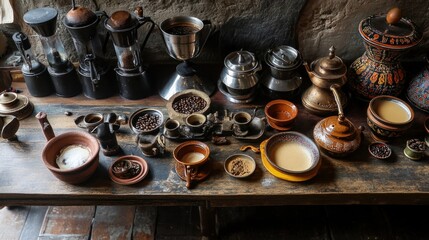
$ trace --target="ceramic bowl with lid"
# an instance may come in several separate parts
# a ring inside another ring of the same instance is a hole
[[[259,77],[257,74],[258,71],[262,69],[261,65],[254,54],[250,52],[242,50],[230,53],[225,58],[224,63],[224,67],[221,73],[219,81],[220,81],[225,85],[228,92],[232,95],[245,95],[252,91],[259,81]]]

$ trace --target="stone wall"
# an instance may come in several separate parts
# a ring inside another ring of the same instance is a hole
[[[148,1],[116,0],[76,0],[76,3],[94,10],[98,7],[110,14],[117,10],[127,10],[131,11],[137,6],[143,6],[145,15],[149,16],[158,24],[168,17],[179,15],[190,15],[203,19],[211,20],[214,30],[203,52],[198,58],[197,62],[222,62],[225,55],[232,51],[242,49],[256,52],[260,57],[268,48],[284,44],[293,46],[299,49],[307,61],[327,55],[329,46],[335,45],[337,49],[337,54],[347,62],[351,62],[363,53],[364,49],[357,27],[361,19],[371,15],[385,12],[392,6],[398,6],[402,8],[403,16],[411,18],[424,33],[424,40],[406,56],[404,60],[419,61],[424,52],[429,51],[429,1],[425,0],[352,0],[256,0],[168,0]],[[20,0],[14,2],[17,16],[22,16],[27,10],[38,7],[49,6],[59,9],[58,33],[70,55],[75,61],[75,51],[70,36],[63,27],[62,20],[70,8],[71,0]],[[149,40],[143,54],[144,61],[150,63],[161,63],[176,62],[167,55],[159,30],[155,29]],[[39,42],[31,29],[22,23],[22,19],[18,17],[18,23],[32,38],[38,54],[42,53]],[[110,42],[108,56],[114,58],[113,47]],[[142,36],[145,29],[140,30]]]

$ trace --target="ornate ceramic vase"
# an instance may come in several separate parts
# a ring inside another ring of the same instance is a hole
[[[418,44],[422,38],[421,32],[417,31],[413,22],[400,16],[400,11],[397,7],[389,11],[387,15],[380,15],[372,16],[361,21],[359,25],[359,32],[364,40],[366,50],[364,54],[353,62],[350,68],[348,78],[349,86],[356,97],[365,100],[369,100],[380,95],[387,95],[398,96],[404,88],[405,82],[405,72],[398,59],[410,48]]]
[[[428,55],[426,59],[427,63],[426,66],[412,79],[409,86],[407,90],[407,97],[410,102],[417,107],[422,110],[429,113],[429,60]]]

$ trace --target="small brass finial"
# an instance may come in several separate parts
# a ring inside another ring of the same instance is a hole
[[[329,58],[332,59],[335,57],[335,51],[337,49],[333,46],[332,45],[329,49],[330,53],[329,51]]]

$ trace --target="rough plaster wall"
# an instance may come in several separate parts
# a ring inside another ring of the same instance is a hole
[[[425,0],[402,0],[398,1],[390,0],[385,1],[363,0],[309,0],[301,13],[297,27],[298,31],[299,49],[306,60],[311,61],[322,56],[327,56],[329,47],[333,45],[336,47],[338,55],[343,58],[346,62],[350,62],[363,54],[364,50],[363,41],[358,31],[358,26],[361,20],[375,14],[385,14],[392,6],[397,6],[401,8],[403,17],[409,18],[424,32],[423,39],[420,45],[411,50],[404,58],[410,61],[417,61],[421,60],[423,53],[429,51],[429,1]]]
[[[298,47],[306,60],[310,61],[322,56],[327,56],[329,46],[335,45],[339,56],[347,62],[351,62],[364,52],[363,44],[357,29],[359,22],[370,15],[386,12],[391,6],[398,6],[402,8],[403,16],[411,18],[424,33],[424,39],[422,43],[408,54],[408,60],[420,60],[423,52],[429,51],[429,0],[281,0],[159,0],[134,1],[130,0],[95,0],[101,10],[106,11],[109,15],[118,10],[126,10],[131,11],[137,6],[143,6],[145,15],[150,16],[158,25],[167,18],[179,15],[190,15],[203,19],[210,19],[214,26],[214,31],[202,53],[198,58],[197,62],[222,62],[225,55],[230,52],[241,48],[255,52],[260,56],[269,48],[283,44]],[[70,9],[71,0],[14,0],[17,15],[21,16],[30,9],[38,7],[49,6],[56,8],[60,11],[58,22],[58,33],[72,59],[76,60],[74,47],[69,34],[63,27],[62,20],[65,15]],[[176,62],[167,55],[159,30],[156,29],[151,36],[143,53],[143,60],[150,63],[155,62]],[[30,38],[36,46],[36,53],[42,53],[41,45],[33,31],[21,21],[24,31],[30,34]],[[92,0],[76,0],[76,3],[94,10],[95,6]],[[109,43],[109,57],[114,58],[113,46]],[[141,38],[146,30],[141,27],[140,32]]]

